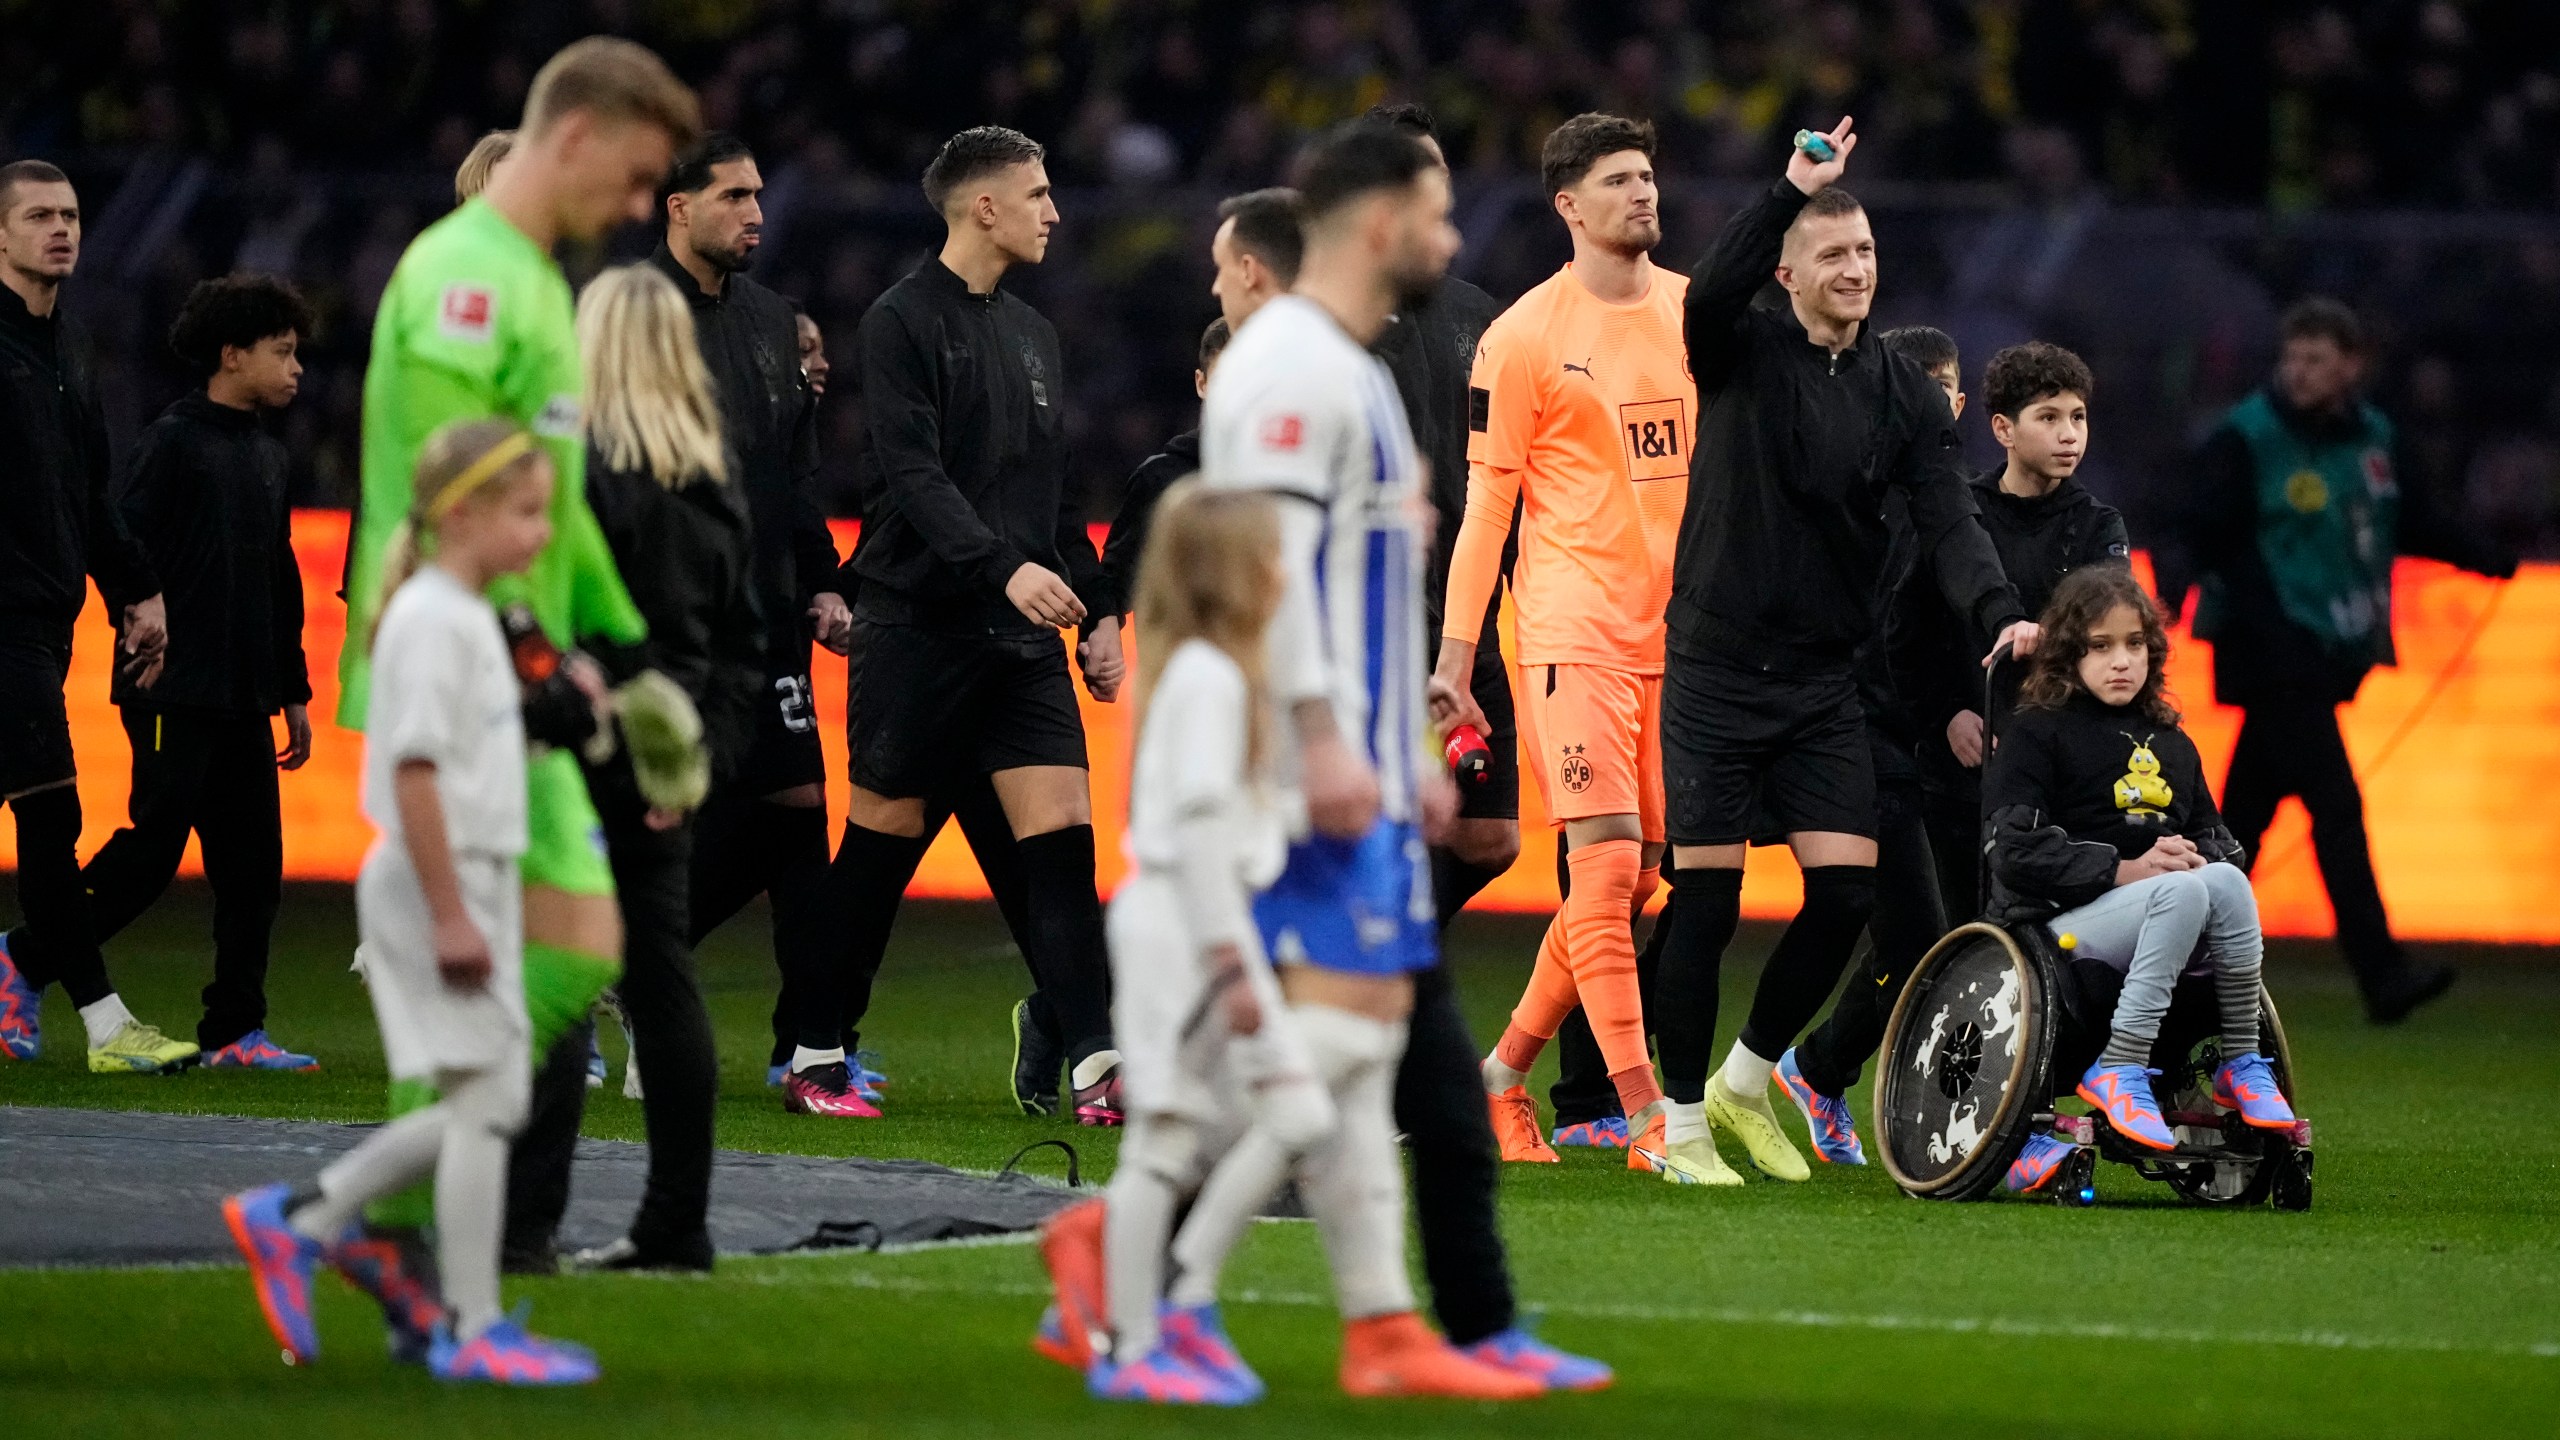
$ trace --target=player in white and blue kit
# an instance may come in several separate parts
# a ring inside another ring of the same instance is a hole
[[[1399,305],[1437,284],[1456,248],[1446,173],[1412,137],[1380,125],[1352,125],[1319,141],[1301,167],[1306,250],[1294,293],[1269,301],[1238,332],[1208,385],[1201,437],[1205,483],[1280,496],[1284,592],[1266,639],[1266,683],[1283,716],[1282,772],[1297,801],[1285,870],[1254,905],[1256,923],[1289,1005],[1265,1027],[1287,1026],[1330,1096],[1337,1123],[1316,1144],[1292,1143],[1303,1110],[1284,1083],[1253,1095],[1254,1127],[1216,1166],[1173,1246],[1175,1306],[1213,1301],[1220,1268],[1246,1223],[1290,1172],[1323,1234],[1346,1330],[1340,1380],[1348,1393],[1510,1399],[1541,1393],[1541,1381],[1456,1350],[1419,1320],[1404,1261],[1404,1181],[1393,1138],[1392,1093],[1417,971],[1437,963],[1427,841],[1454,817],[1455,794],[1437,760],[1426,708],[1422,580],[1429,501],[1413,439],[1391,374],[1366,349]]]

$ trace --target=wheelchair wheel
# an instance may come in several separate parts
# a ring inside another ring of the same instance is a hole
[[[2281,1186],[2288,1208],[2309,1208],[2309,1165],[2295,1166],[2292,1149],[2280,1134],[2248,1131],[2232,1122],[2224,1130],[2262,1147],[2260,1157],[2160,1165],[2161,1179],[2183,1198],[2202,1205],[2250,1206],[2267,1201]],[[2194,986],[2202,994],[2195,1004],[2174,1007],[2179,1013],[2199,1016],[2197,1024],[2163,1029],[2164,1044],[2153,1056],[2162,1073],[2158,1088],[2169,1113],[2202,1114],[2211,1112],[2213,1080],[2222,1058],[2220,1039],[2213,1029],[2210,980]],[[2273,1001],[2262,987],[2260,999],[2261,1044],[2283,1095],[2296,1103],[2297,1089],[2289,1047]],[[2223,1134],[2195,1138],[2221,1140]]]
[[[2045,1098],[2055,1026],[2048,965],[2001,927],[1976,921],[1948,933],[1916,966],[1889,1020],[1875,1092],[1875,1124],[1887,1170],[1906,1193],[1927,1198],[1973,1200],[1996,1190]]]

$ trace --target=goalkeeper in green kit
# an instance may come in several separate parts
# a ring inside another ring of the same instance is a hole
[[[347,644],[341,654],[339,724],[363,729],[371,687],[363,636],[371,632],[387,547],[413,508],[412,473],[427,437],[447,423],[497,414],[529,427],[549,451],[556,473],[550,543],[525,574],[493,586],[490,599],[519,618],[508,634],[522,671],[538,676],[585,636],[629,645],[646,634],[585,498],[582,385],[570,287],[551,253],[558,242],[597,242],[619,223],[650,218],[656,185],[700,126],[697,100],[654,53],[629,41],[594,37],[566,46],[535,75],[513,149],[484,192],[428,228],[406,250],[380,302],[363,390],[361,515],[349,550]],[[527,734],[562,742],[537,750],[527,765],[529,846],[522,858],[525,990],[537,1069],[554,1040],[581,1020],[620,971],[621,929],[601,828],[571,747],[595,715],[578,689],[552,685],[552,700],[528,700]],[[383,1304],[398,1353],[414,1338],[420,1355],[434,1304],[399,1261],[397,1234],[342,1270]],[[387,1231],[414,1230],[432,1217],[424,1188],[382,1203],[370,1217]],[[396,1116],[433,1102],[426,1087],[394,1083],[390,1109]]]

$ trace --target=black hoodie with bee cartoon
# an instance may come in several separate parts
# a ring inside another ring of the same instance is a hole
[[[2135,706],[2113,706],[2082,692],[2058,709],[2021,708],[2002,734],[1984,779],[1985,828],[1992,882],[1988,914],[1996,922],[2042,919],[2093,901],[2115,886],[2117,863],[2140,857],[2165,835],[2185,836],[2210,861],[2241,862],[2242,850],[2222,821],[2194,745],[2177,724],[2152,721]]]

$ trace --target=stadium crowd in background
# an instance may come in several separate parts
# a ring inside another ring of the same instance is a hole
[[[1188,414],[1205,202],[1278,179],[1293,146],[1322,126],[1392,97],[1431,105],[1461,183],[1462,273],[1506,301],[1550,273],[1564,249],[1533,183],[1539,143],[1556,122],[1595,107],[1657,124],[1664,172],[1689,181],[1664,213],[1666,263],[1695,260],[1775,138],[1855,112],[1872,161],[1894,178],[1867,197],[1882,228],[1912,233],[1882,323],[1938,322],[1981,356],[2034,333],[2072,346],[2109,374],[2121,440],[2086,478],[2139,522],[2181,453],[2256,381],[2279,295],[2320,288],[2379,318],[2377,387],[2404,417],[2417,465],[2463,483],[2467,519],[2528,554],[2560,549],[2560,373],[2541,338],[2560,325],[2560,236],[2548,222],[2504,221],[2560,198],[2560,13],[2540,5],[2362,0],[2245,7],[2186,0],[1615,0],[1611,3],[1310,0],[1258,6],[782,0],[700,6],[465,7],[412,0],[69,6],[0,2],[0,149],[64,161],[90,197],[118,298],[91,306],[108,370],[104,399],[129,434],[191,382],[156,343],[192,283],[239,268],[290,277],[319,310],[303,398],[287,418],[297,503],[348,504],[354,489],[357,382],[374,304],[406,239],[442,210],[445,180],[484,129],[511,121],[539,59],[583,32],[629,33],[656,48],[703,93],[708,123],[738,132],[767,159],[765,283],[806,304],[849,368],[855,320],[940,235],[910,182],[944,136],[989,120],[1044,138],[1073,225],[1026,294],[1058,323],[1089,409],[1073,434],[1102,518],[1118,481]],[[825,494],[834,513],[851,514],[862,405],[854,394],[824,411]],[[2147,307],[2169,281],[2203,298],[2163,335]],[[2214,206],[2226,224],[2142,226],[2154,206]],[[2418,207],[2477,213],[2477,221],[2337,218]],[[1998,458],[1979,422],[1968,423],[1973,460]]]

